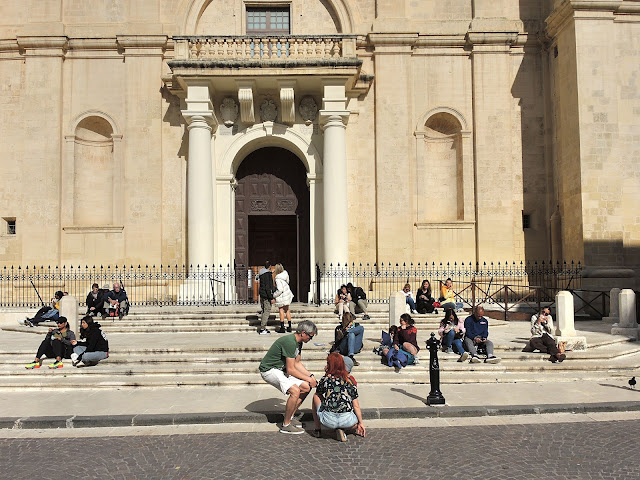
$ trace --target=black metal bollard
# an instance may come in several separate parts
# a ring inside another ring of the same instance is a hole
[[[438,358],[438,350],[441,343],[435,337],[435,333],[431,332],[431,338],[426,343],[427,347],[430,351],[430,356],[429,369],[431,390],[427,398],[427,405],[445,405],[445,399],[440,390],[440,374]]]

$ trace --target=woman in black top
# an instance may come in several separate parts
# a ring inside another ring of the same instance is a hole
[[[421,287],[417,290],[416,294],[417,302],[417,309],[420,314],[430,313],[434,313],[434,308],[433,304],[435,300],[432,296],[430,282],[427,280],[423,280]]]

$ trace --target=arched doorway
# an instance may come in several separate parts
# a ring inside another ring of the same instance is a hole
[[[263,265],[265,260],[269,260],[272,264],[281,263],[290,275],[290,286],[295,296],[295,301],[306,302],[310,283],[309,258],[310,252],[309,243],[310,222],[309,191],[306,182],[307,173],[305,167],[297,156],[288,150],[275,147],[265,147],[248,154],[240,165],[236,173],[237,185],[235,196],[235,263],[238,268],[250,268]],[[238,291],[239,296],[243,295],[243,291]]]

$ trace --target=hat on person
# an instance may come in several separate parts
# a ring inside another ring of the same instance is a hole
[[[62,323],[68,323],[67,317],[61,316],[55,321],[59,324]]]
[[[104,284],[101,288],[101,289],[106,290],[110,290],[111,288],[109,284]]]

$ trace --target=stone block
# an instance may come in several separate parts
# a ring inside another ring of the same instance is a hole
[[[557,326],[556,335],[566,337],[572,337],[576,335],[576,332],[574,326],[574,306],[573,295],[567,291],[560,291],[556,296]]]
[[[626,328],[637,328],[638,326],[636,312],[636,295],[634,291],[630,289],[623,289],[619,295],[619,327]]]
[[[405,296],[403,292],[395,292],[390,295],[389,302],[389,326],[398,324],[400,316],[405,312],[406,304],[406,300]]]
[[[60,316],[66,317],[69,323],[70,328],[78,337],[79,333],[79,311],[78,302],[75,296],[67,295],[62,297],[59,308],[60,312]]]
[[[619,320],[619,295],[622,289],[616,288],[612,288],[610,291],[610,300],[609,315],[602,318],[602,321],[609,323],[617,323]]]

